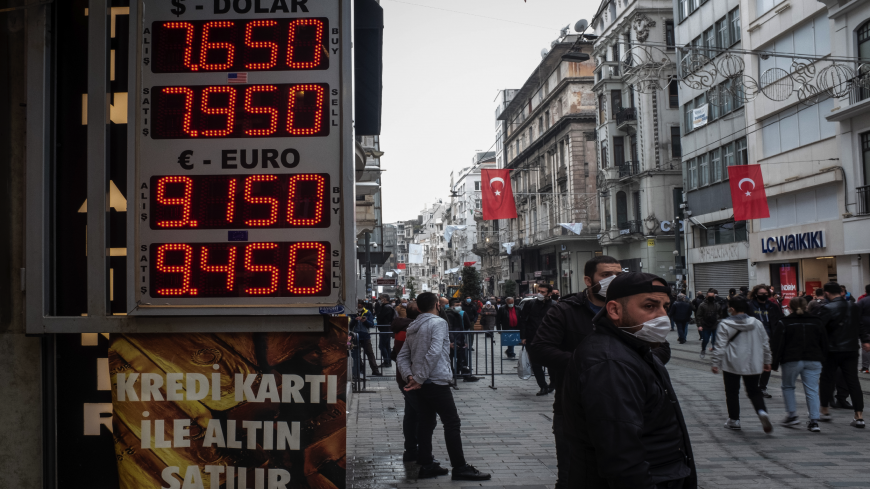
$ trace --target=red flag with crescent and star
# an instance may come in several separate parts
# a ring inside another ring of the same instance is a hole
[[[770,214],[760,165],[740,165],[728,167],[731,194],[735,221],[741,221],[755,219],[769,218]]]
[[[504,169],[483,169],[481,174],[482,206],[483,220],[511,219],[517,217],[516,205],[515,203],[511,186],[510,170]]]

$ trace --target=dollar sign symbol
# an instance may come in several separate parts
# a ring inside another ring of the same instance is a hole
[[[185,0],[172,0],[172,4],[175,8],[171,9],[171,13],[176,14],[174,15],[179,16],[182,14],[186,11],[186,7],[182,2]]]

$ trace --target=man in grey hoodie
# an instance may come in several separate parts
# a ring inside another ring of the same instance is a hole
[[[421,314],[408,327],[405,342],[396,359],[400,374],[407,383],[406,391],[419,390],[418,453],[417,463],[421,465],[418,479],[431,478],[447,474],[448,470],[433,462],[432,449],[432,435],[437,424],[436,414],[440,417],[444,430],[446,446],[453,470],[452,480],[489,480],[491,476],[467,464],[463,453],[460,428],[461,424],[450,388],[452,377],[449,354],[450,346],[447,322],[437,315],[437,295],[427,292],[417,296],[417,304]]]

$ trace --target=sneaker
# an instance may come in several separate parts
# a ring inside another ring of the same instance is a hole
[[[767,389],[762,389],[761,392],[763,397],[766,398],[772,398],[772,395],[768,393]]]
[[[762,425],[763,429],[765,433],[771,433],[773,430],[773,426],[771,422],[768,414],[763,410],[759,410],[757,414]]]
[[[706,351],[704,350],[702,350],[699,355],[702,360],[705,359],[706,353]]]
[[[816,432],[816,433],[821,431],[818,422],[814,420],[810,420],[807,424],[807,429],[812,432]]]
[[[852,426],[856,428],[864,429],[865,427],[865,423],[863,419],[853,419],[853,420],[850,424],[850,426]]]
[[[477,382],[481,379],[478,377],[476,377],[472,375],[467,375],[463,377],[463,381],[466,382]]]
[[[820,415],[820,421],[828,422],[832,420],[833,419],[832,415],[823,413],[821,414]]]
[[[782,420],[781,423],[784,426],[794,426],[800,424],[800,422],[798,416],[788,416]]]
[[[868,374],[870,374],[870,369],[865,368],[858,371],[861,373]]]
[[[434,478],[438,476],[446,475],[449,473],[449,469],[441,467],[440,465],[434,463],[421,467],[418,475],[418,479],[423,479]]]
[[[453,468],[452,475],[452,480],[464,480],[479,481],[488,480],[491,478],[491,474],[483,473],[472,466],[467,464],[463,467],[459,468]]]
[[[741,421],[737,420],[728,419],[724,426],[725,428],[733,430],[741,430],[740,422]]]

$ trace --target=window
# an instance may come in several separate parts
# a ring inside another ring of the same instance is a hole
[[[715,29],[711,27],[705,31],[703,35],[704,55],[710,58],[714,57],[719,53],[716,49],[717,46],[715,36]]]
[[[606,122],[606,106],[605,97],[602,93],[598,96],[599,114],[599,119],[598,124],[601,125]]]
[[[671,80],[668,86],[669,100],[669,108],[678,108],[679,104],[679,81],[676,79],[671,79]]]
[[[729,39],[732,44],[739,42],[741,38],[741,33],[740,12],[738,7],[731,11],[728,15],[729,22],[730,28],[730,37]]]
[[[723,17],[721,20],[717,21],[715,25],[717,38],[717,46],[722,49],[724,49],[730,46],[727,19]]]
[[[697,158],[698,174],[699,178],[698,179],[699,186],[705,186],[709,184],[709,170],[708,161],[709,163],[708,155],[701,155]]]
[[[689,8],[689,0],[679,0],[679,8],[680,20],[682,20],[688,17],[689,13],[688,6]]]
[[[622,94],[621,90],[611,90],[611,119],[615,119],[618,112],[622,110]]]
[[[827,13],[823,12],[808,22],[787,32],[772,43],[768,43],[762,50],[775,51],[781,53],[794,53],[815,56],[823,56],[831,53],[830,41],[831,37]],[[779,67],[790,73],[792,58],[770,56],[766,61],[759,56],[759,69],[761,74],[772,68]]]
[[[476,191],[480,191],[480,186],[481,182],[479,181],[475,181],[474,184],[474,190]]]
[[[634,219],[638,221],[642,220],[641,194],[638,190],[632,193],[634,209]]]
[[[730,91],[731,87],[731,80],[727,80],[720,85],[720,98],[722,106],[722,116],[729,113],[734,109],[733,102],[733,96]]]
[[[723,174],[720,153],[720,149],[717,148],[709,153],[711,172],[711,183],[721,181],[723,178]]]
[[[721,110],[720,107],[720,87],[717,86],[712,88],[708,93],[708,99],[710,103],[708,117],[711,122],[719,118]]]
[[[861,140],[863,175],[863,181],[865,186],[870,184],[870,133],[862,133],[861,136]]]
[[[732,142],[722,147],[722,153],[723,163],[726,168],[734,165],[734,147]]]
[[[693,189],[698,188],[697,159],[693,159],[688,162],[689,175],[688,188]]]
[[[841,213],[837,197],[837,186],[832,184],[806,189],[791,193],[768,198],[770,218],[760,220],[761,230],[767,230],[789,226],[840,219]]]
[[[761,16],[772,8],[780,3],[785,0],[756,0],[756,18]]]
[[[745,138],[741,138],[735,142],[735,146],[736,162],[734,162],[738,165],[749,165],[748,154],[747,143]]]
[[[692,114],[693,108],[693,103],[694,102],[690,101],[685,104],[684,109],[684,134],[688,134],[692,129],[692,124],[693,118]]]
[[[762,121],[763,154],[765,158],[831,137],[835,135],[836,123],[827,121],[824,115],[829,114],[833,106],[833,99],[828,98],[817,104],[810,106],[800,106],[786,110]]]
[[[549,129],[550,125],[550,111],[548,110],[546,111],[545,112],[544,119],[545,125],[545,129]]]
[[[602,168],[608,168],[609,166],[607,146],[606,140],[601,143],[601,156]]]
[[[619,43],[615,43],[612,47],[612,61],[616,61],[616,65],[612,69],[613,75],[617,76],[621,73],[619,71],[620,51],[620,47]]]
[[[613,139],[613,150],[614,164],[616,167],[620,167],[624,165],[625,161],[624,146],[624,141],[623,137],[619,136],[620,137],[614,136]]]
[[[680,128],[677,126],[671,126],[671,158],[680,158],[681,156]]]
[[[674,20],[666,20],[665,23],[665,36],[666,46],[667,50],[675,50],[675,37]],[[867,57],[870,58],[870,56]]]
[[[617,226],[621,229],[627,226],[628,219],[627,198],[626,193],[622,191],[616,193],[616,200]]]
[[[749,240],[745,221],[740,221],[708,226],[706,230],[701,229],[701,236],[702,246],[708,246],[745,241]]]

